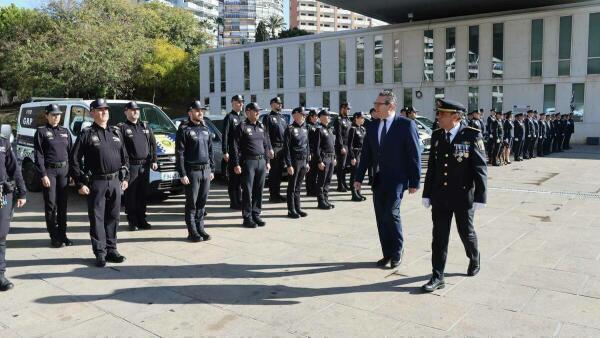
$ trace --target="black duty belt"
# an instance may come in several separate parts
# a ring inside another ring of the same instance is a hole
[[[333,153],[323,153],[321,157],[324,158],[332,158],[336,155]]]
[[[64,162],[47,162],[46,165],[49,168],[54,168],[52,169],[60,168],[64,168],[68,166],[68,162],[66,161],[62,161]]]
[[[210,166],[209,164],[185,164],[185,166],[187,169],[194,170],[204,170],[211,167]]]
[[[130,159],[129,163],[133,165],[142,165],[147,163],[147,159]]]
[[[111,180],[118,177],[119,172],[118,171],[113,173],[107,174],[101,174],[93,175],[91,176],[92,180]]]
[[[264,155],[244,155],[241,157],[245,160],[260,160],[265,158]]]

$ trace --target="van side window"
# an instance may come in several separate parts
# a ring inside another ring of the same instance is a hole
[[[70,113],[70,117],[69,122],[70,120],[69,128],[74,135],[78,135],[80,133],[82,125],[84,121],[94,121],[89,115],[89,111],[87,108],[80,106],[75,106],[75,105],[71,107]]]

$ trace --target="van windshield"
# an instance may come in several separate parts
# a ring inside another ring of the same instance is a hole
[[[146,121],[154,133],[176,133],[176,129],[173,123],[164,112],[154,105],[148,104],[138,103],[140,110],[140,118],[142,121]],[[110,124],[115,125],[121,122],[125,122],[126,118],[124,111],[125,103],[107,103],[110,107]]]

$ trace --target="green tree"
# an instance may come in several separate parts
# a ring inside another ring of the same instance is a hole
[[[276,39],[277,35],[276,36],[277,32],[285,26],[284,19],[280,16],[274,15],[269,17],[267,22],[266,25],[270,30],[271,35],[270,33],[272,39]]]
[[[266,24],[261,20],[258,24],[256,29],[255,40],[257,42],[268,41],[269,39],[269,35]]]
[[[281,31],[278,36],[279,39],[285,38],[289,38],[298,36],[309,35],[313,34],[305,30],[297,28],[298,27],[293,27],[293,28]]]

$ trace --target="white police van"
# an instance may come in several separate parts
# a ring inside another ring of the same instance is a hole
[[[92,100],[74,99],[42,99],[38,101],[34,99],[34,102],[23,104],[20,109],[17,124],[16,149],[16,155],[22,166],[23,175],[27,188],[31,191],[41,191],[40,176],[35,172],[34,161],[33,138],[37,128],[46,124],[45,107],[49,104],[57,104],[63,113],[61,125],[69,130],[74,142],[82,129],[92,124],[93,120],[89,114],[89,106]],[[179,180],[179,176],[175,168],[175,136],[177,129],[171,119],[159,108],[151,103],[137,101],[140,108],[140,119],[147,122],[149,126],[153,131],[157,142],[157,151],[158,167],[157,171],[151,170],[149,181],[151,194],[172,194],[181,193],[182,187]],[[107,100],[110,110],[109,125],[115,125],[126,120],[124,112],[124,107],[128,100]]]

